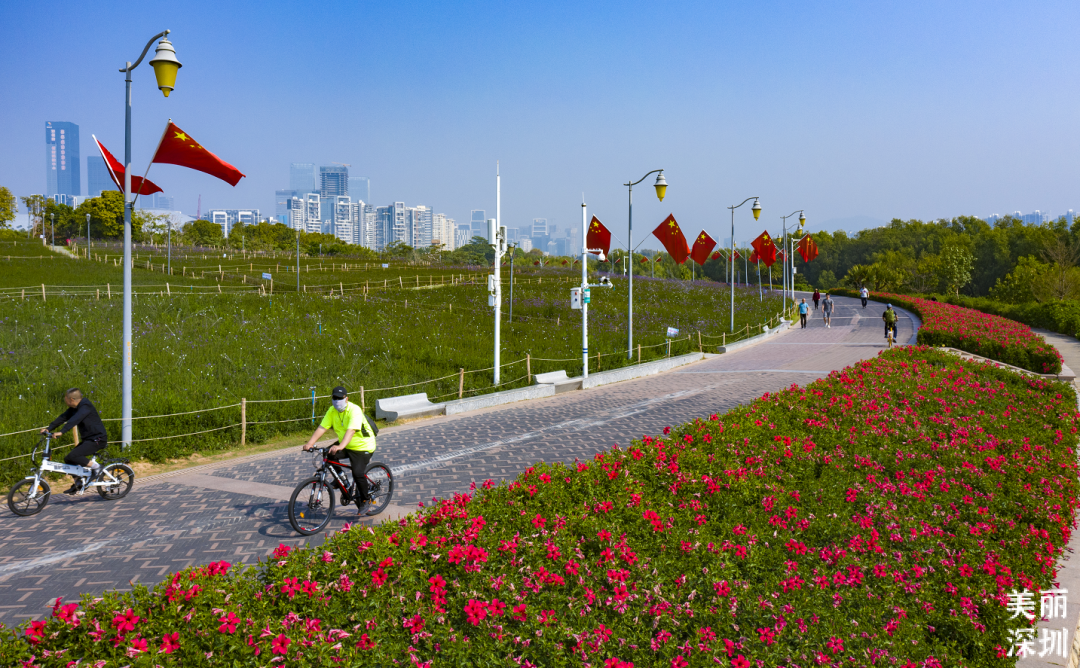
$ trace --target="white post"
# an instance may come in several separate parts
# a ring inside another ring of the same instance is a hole
[[[583,378],[588,378],[588,338],[587,321],[588,305],[584,300],[585,292],[588,288],[587,259],[587,245],[586,240],[588,231],[588,227],[586,209],[586,204],[583,200],[582,207],[582,251],[581,255],[582,271],[581,296],[582,318],[582,348],[583,370]]]
[[[488,219],[489,235],[489,241],[494,249],[494,260],[492,290],[494,301],[494,368],[493,381],[495,385],[499,385],[501,381],[500,357],[501,341],[501,261],[505,248],[505,230],[500,226],[501,214],[501,178],[497,164],[496,219]]]

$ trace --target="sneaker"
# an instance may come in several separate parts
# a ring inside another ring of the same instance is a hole
[[[68,489],[63,492],[64,494],[68,495],[72,495],[76,494],[79,490],[78,491],[78,486],[76,484],[72,484]]]

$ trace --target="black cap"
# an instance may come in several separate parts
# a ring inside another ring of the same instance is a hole
[[[347,395],[346,389],[342,386],[338,386],[333,389],[332,394],[332,399],[336,400],[345,399]]]

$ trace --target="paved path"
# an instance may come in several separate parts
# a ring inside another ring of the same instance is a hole
[[[535,461],[590,459],[595,452],[700,416],[722,411],[793,384],[803,385],[864,358],[874,357],[883,346],[882,305],[872,302],[864,310],[855,299],[838,298],[832,329],[825,329],[817,313],[807,329],[796,328],[760,344],[658,375],[550,398],[428,420],[383,432],[375,459],[391,465],[399,475],[394,501],[407,512],[423,501],[467,490],[473,481],[510,479]],[[281,543],[304,544],[288,525],[284,503],[296,483],[311,472],[311,458],[289,450],[137,484],[123,501],[56,496],[43,513],[27,519],[0,512],[0,622],[14,624],[25,618],[41,618],[57,595],[70,599],[108,589],[128,589],[135,582],[153,585],[171,571],[216,560],[253,563]],[[906,341],[913,335],[913,320],[901,311],[898,340]],[[355,518],[350,506],[331,523],[331,530]]]

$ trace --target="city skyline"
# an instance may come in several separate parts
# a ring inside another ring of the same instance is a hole
[[[377,202],[427,202],[461,223],[473,209],[495,210],[495,163],[501,161],[503,223],[520,227],[536,216],[569,224],[579,216],[581,200],[619,236],[626,233],[626,183],[663,166],[670,188],[661,204],[643,182],[634,192],[635,239],[672,212],[684,226],[719,235],[730,225],[726,207],[754,194],[762,198],[762,226],[776,229],[780,216],[804,208],[810,230],[864,227],[897,218],[927,219],[1018,210],[1066,211],[1072,204],[1080,136],[1072,119],[1080,94],[1072,84],[1080,55],[1063,48],[1080,23],[1080,6],[1068,2],[871,5],[838,1],[805,6],[776,3],[689,3],[668,9],[638,2],[618,8],[557,2],[535,8],[479,3],[464,9],[436,4],[325,3],[281,18],[274,4],[186,2],[138,12],[61,0],[51,5],[7,3],[0,9],[0,22],[24,28],[0,42],[0,87],[17,93],[0,110],[0,183],[21,195],[44,192],[40,124],[57,119],[80,125],[80,155],[92,155],[89,134],[96,134],[117,156],[123,155],[123,61],[135,59],[148,37],[167,27],[183,67],[168,100],[156,88],[145,63],[133,73],[133,172],[143,172],[168,118],[173,118],[206,146],[250,175],[234,188],[172,165],[155,165],[149,175],[184,210],[246,207],[273,213],[275,191],[289,188],[287,165],[298,157],[319,166],[340,162],[375,181]],[[275,96],[284,81],[308,80],[313,74],[336,85],[331,104],[312,105],[310,96]],[[269,49],[254,68],[251,51],[233,36],[252,33],[289,48]],[[414,49],[400,50],[390,32],[355,26],[409,25]],[[1041,36],[1017,51],[985,37],[996,34]],[[740,209],[735,227],[756,225]],[[85,34],[95,34],[97,48],[85,48]],[[62,85],[36,86],[61,74]],[[1040,100],[1023,106],[1008,100]]]

